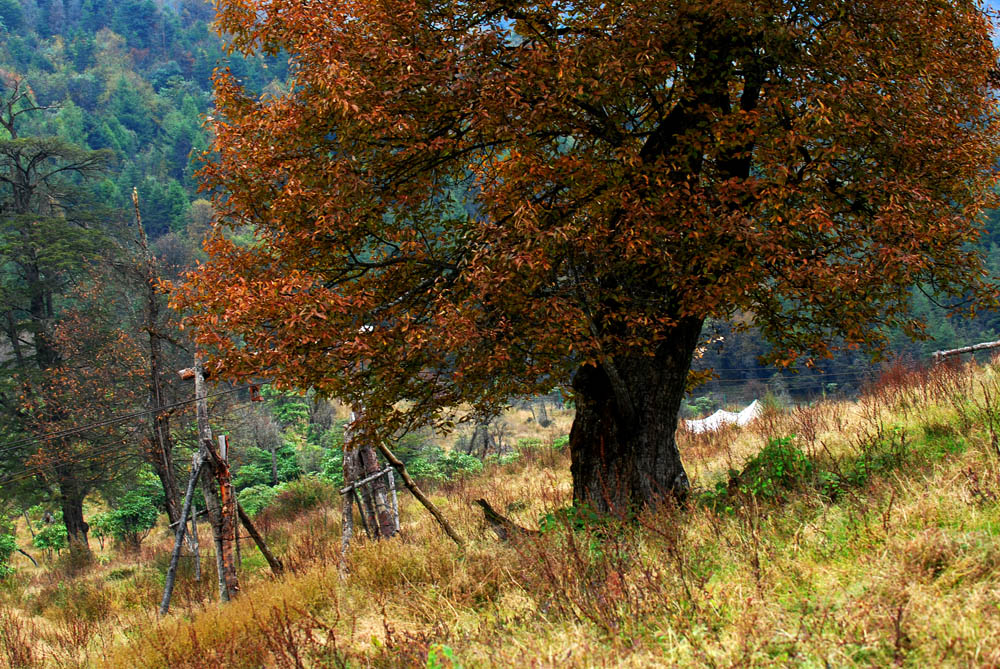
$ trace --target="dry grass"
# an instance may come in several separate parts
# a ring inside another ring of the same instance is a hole
[[[481,496],[528,527],[570,503],[568,456],[545,445],[568,427],[569,413],[553,412],[557,425],[517,462],[435,490],[432,497],[470,542],[461,553],[410,498],[402,499],[402,537],[385,543],[357,542],[346,557],[349,574],[339,573],[338,512],[324,509],[270,524],[270,535],[294,571],[274,580],[259,566],[244,571],[245,593],[232,605],[215,605],[209,559],[203,584],[194,584],[188,573],[180,581],[174,612],[162,621],[154,615],[166,538],[151,542],[145,555],[126,563],[115,560],[74,578],[53,577],[51,568],[18,575],[4,590],[0,607],[0,664],[11,666],[215,667],[440,666],[640,667],[655,666],[1000,666],[1000,506],[1000,464],[995,447],[1000,418],[1000,370],[988,365],[921,372],[894,370],[857,403],[831,402],[767,415],[750,428],[697,436],[681,434],[682,449],[698,491],[687,506],[650,509],[634,523],[564,524],[511,545],[498,543],[470,502]],[[771,497],[749,495],[729,482],[771,439],[795,434],[792,442],[811,464],[807,473]],[[520,440],[539,435],[523,415],[508,415],[510,433]],[[733,489],[721,499],[717,482]]]

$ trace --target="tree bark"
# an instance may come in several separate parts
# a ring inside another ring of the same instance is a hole
[[[88,538],[89,524],[85,521],[83,513],[83,503],[86,496],[86,490],[73,475],[70,467],[62,467],[57,470],[58,477],[61,509],[63,513],[63,521],[66,529],[69,548],[71,552],[81,552],[90,553]]]
[[[377,534],[379,538],[390,538],[396,534],[395,521],[389,502],[389,491],[385,477],[380,477],[370,482],[371,494],[377,517]],[[358,449],[364,473],[363,478],[373,475],[381,470],[374,448],[367,444]]]
[[[683,499],[689,490],[689,484],[675,440],[678,415],[692,358],[701,329],[702,320],[690,318],[679,321],[672,337],[658,345],[651,355],[640,353],[617,356],[592,366],[578,368],[573,380],[577,413],[570,434],[571,470],[575,503],[588,505],[597,512],[627,515],[668,498]]]

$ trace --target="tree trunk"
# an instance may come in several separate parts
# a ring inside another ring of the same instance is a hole
[[[675,432],[689,368],[701,329],[702,320],[690,318],[680,321],[669,340],[662,342],[649,356],[639,352],[632,355],[620,355],[593,366],[579,367],[573,379],[576,407],[576,414],[570,435],[571,465],[574,502],[586,504],[598,512],[627,515],[666,498],[683,499],[688,492],[689,484],[675,441]]]
[[[80,485],[71,472],[64,469],[57,472],[59,481],[60,502],[70,551],[89,553],[88,533],[89,527],[83,516],[83,503],[86,496],[86,489]]]
[[[342,493],[342,554],[346,554],[354,533],[353,512],[353,507],[356,491],[350,490],[346,493]],[[349,439],[345,437],[342,469],[345,488],[349,486],[360,479],[359,475],[360,467],[357,451],[352,449],[352,445]],[[364,518],[364,513],[362,508],[362,521]]]
[[[178,521],[180,517],[180,497],[178,485],[173,465],[172,452],[173,446],[169,431],[169,417],[162,415],[153,417],[153,433],[147,460],[152,466],[160,481],[165,495],[165,505],[170,524]]]
[[[162,383],[163,374],[161,337],[158,333],[161,306],[157,283],[153,256],[150,250],[140,214],[137,190],[133,188],[133,194],[139,243],[143,253],[146,306],[146,319],[145,328],[148,334],[149,348],[149,372],[148,399],[151,409],[157,409],[165,404]],[[176,523],[180,517],[180,495],[172,458],[173,443],[170,435],[169,416],[158,412],[153,414],[150,421],[152,445],[148,458],[159,478],[166,498],[165,506],[170,523]]]
[[[278,486],[278,470],[277,465],[276,444],[272,441],[270,448],[271,462],[271,470],[272,486]]]
[[[382,476],[370,482],[371,496],[377,513],[377,536],[381,538],[388,538],[396,535],[395,517],[391,509],[389,501],[389,493],[386,478]],[[366,444],[359,449],[359,454],[365,478],[381,471],[375,451],[370,445]]]
[[[209,524],[212,532],[214,542],[219,592],[220,599],[225,602],[230,600],[226,576],[226,567],[224,561],[222,508],[219,502],[219,495],[214,478],[214,474],[207,462],[199,477]]]
[[[236,518],[235,501],[231,496],[231,489],[226,489],[229,483],[228,467],[218,459],[209,423],[203,372],[201,360],[196,356],[195,365],[195,384],[196,410],[201,455],[204,463],[200,477],[203,494],[216,549],[216,560],[219,582],[220,600],[227,602],[236,597],[240,590],[233,555],[233,544]]]

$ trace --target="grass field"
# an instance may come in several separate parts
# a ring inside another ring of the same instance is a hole
[[[434,490],[431,496],[469,543],[460,551],[412,498],[402,496],[402,536],[387,542],[356,541],[341,565],[338,509],[330,491],[318,495],[322,502],[304,511],[292,504],[266,512],[260,523],[291,571],[274,580],[256,550],[244,546],[241,598],[227,606],[215,603],[213,559],[207,556],[202,582],[193,581],[190,560],[185,561],[169,617],[156,616],[171,539],[163,533],[148,540],[138,556],[99,551],[97,564],[77,573],[55,558],[34,569],[26,560],[0,587],[0,665],[149,667],[504,666],[1000,666],[1000,455],[1000,364],[913,372],[894,368],[859,401],[825,401],[809,407],[769,411],[750,427],[697,436],[682,434],[682,452],[696,490],[686,505],[649,509],[637,519],[592,520],[584,510],[565,512],[571,501],[568,452],[552,446],[569,427],[570,413],[555,412],[555,425],[542,432],[517,411],[507,417],[512,436],[523,444],[520,459]],[[524,526],[546,531],[506,544],[497,540],[472,502],[480,496]]]

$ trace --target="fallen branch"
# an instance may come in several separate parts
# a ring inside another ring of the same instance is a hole
[[[454,530],[450,524],[440,511],[423,493],[410,476],[403,462],[398,459],[383,442],[379,442],[378,447],[386,459],[399,473],[405,485],[410,491],[432,515],[450,538],[461,548],[465,547],[465,542]]]
[[[17,551],[26,557],[32,562],[35,567],[39,566],[36,560],[29,554],[23,550],[19,548],[18,547]]]
[[[537,535],[540,531],[524,528],[498,513],[485,499],[480,498],[474,502],[482,508],[485,519],[501,541],[509,541],[512,537]]]

